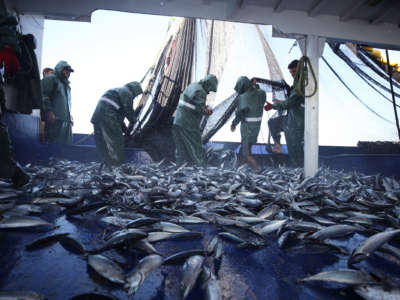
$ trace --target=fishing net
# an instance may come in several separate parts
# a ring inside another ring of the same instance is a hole
[[[369,57],[368,53],[359,46],[352,47],[346,44],[334,43],[328,43],[333,52],[345,62],[369,87],[380,95],[385,100],[393,104],[389,81],[389,75],[377,65],[375,61]],[[400,84],[394,80],[392,80],[393,86],[393,92],[395,97],[400,97]],[[390,123],[394,123],[387,119],[373,111],[377,115],[382,119]],[[365,106],[367,105],[358,99]],[[337,76],[341,79],[339,75],[335,75]],[[370,110],[372,108],[366,107]]]
[[[171,132],[174,114],[181,94],[188,84],[193,81],[191,77],[195,74],[196,79],[202,73],[197,60],[206,61],[208,66],[207,71],[222,74],[223,66],[218,67],[214,65],[224,65],[228,59],[226,51],[216,39],[226,35],[225,40],[232,39],[233,25],[229,23],[217,22],[200,22],[193,19],[184,19],[176,32],[170,35],[164,47],[160,53],[142,98],[136,108],[137,119],[131,137],[128,142],[128,146],[144,148],[154,160],[158,160],[162,158],[173,160],[174,152],[173,138]],[[214,107],[212,115],[203,118],[200,125],[203,143],[207,143],[222,126],[227,123],[234,113],[237,103],[237,94],[235,93]],[[282,75],[277,62],[273,60],[272,64],[274,68],[272,80],[254,78],[261,89],[268,93],[272,93],[275,100],[284,100],[287,96],[289,86],[282,80]],[[272,52],[269,48],[268,53],[274,59]],[[203,43],[202,47],[197,43]],[[207,44],[203,45],[206,40]]]
[[[216,106],[213,110],[213,114],[207,117],[203,117],[202,122],[201,120],[200,128],[202,132],[202,139],[203,143],[207,143],[211,138],[230,118],[234,112],[237,105],[237,93],[234,93],[229,97],[225,100]]]
[[[167,160],[173,160],[174,154],[174,145],[171,130],[173,117],[180,95],[191,81],[191,73],[193,58],[194,47],[195,23],[195,19],[185,19],[179,24],[179,28],[175,32],[171,34],[159,57],[143,96],[135,110],[137,118],[131,137],[127,140],[127,145],[131,147],[141,147],[149,153],[153,160],[159,160],[163,158]]]

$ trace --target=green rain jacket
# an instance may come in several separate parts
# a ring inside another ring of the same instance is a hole
[[[203,165],[205,161],[205,153],[202,144],[200,128],[200,123],[206,107],[206,98],[209,92],[216,92],[218,84],[218,81],[215,75],[210,74],[198,82],[190,84],[181,95],[176,112],[173,124],[173,136],[176,148],[176,160],[179,165],[186,162],[198,165]]]
[[[136,119],[135,113],[133,109],[133,104],[134,98],[141,94],[142,94],[142,89],[139,83],[134,81],[129,83],[122,87],[108,90],[101,98],[109,99],[116,103],[119,107],[118,109],[109,103],[105,101],[100,100],[97,105],[94,113],[90,121],[94,124],[109,123],[109,116],[120,126],[126,117],[130,121],[128,122],[134,123]]]
[[[71,122],[70,108],[71,110],[71,97],[70,90],[69,81],[62,73],[63,69],[71,66],[65,61],[61,61],[56,65],[54,74],[45,77],[42,81],[43,107],[45,113],[52,112],[55,114],[56,119],[62,121],[67,122]]]
[[[124,146],[123,127],[125,127],[124,120],[126,117],[132,125],[137,120],[133,108],[133,102],[134,98],[142,93],[142,88],[138,82],[131,82],[122,87],[109,90],[103,95],[98,103],[90,121],[94,124],[95,138],[97,151],[101,161],[109,165],[119,165],[123,163],[124,159]]]
[[[20,51],[18,40],[18,34],[16,28],[16,27],[18,23],[15,17],[9,15],[3,2],[3,0],[0,0],[0,50],[3,46],[8,45],[15,49],[17,53]]]
[[[16,168],[16,162],[14,158],[13,150],[11,145],[8,133],[7,128],[1,121],[3,111],[5,108],[5,101],[3,88],[4,87],[0,86],[0,167],[0,178],[9,178],[13,176],[15,172]],[[3,0],[0,0],[0,50],[3,46],[8,45],[18,49],[17,44],[18,46],[17,33],[16,28],[17,22],[14,17],[9,16],[4,5]]]
[[[206,104],[206,98],[209,92],[211,91],[215,92],[217,89],[218,82],[216,77],[213,75],[209,75],[203,79],[198,82],[190,84],[184,91],[181,96],[176,111],[176,113],[173,124],[181,126],[185,128],[190,128],[194,130],[199,130],[202,117],[204,115]]]
[[[266,100],[266,93],[260,89],[254,88],[250,80],[247,77],[243,76],[238,79],[234,89],[239,94],[238,105],[236,109],[236,114],[235,118],[232,122],[232,125],[236,127],[237,123],[241,123],[240,132],[241,130],[242,147],[246,148],[250,145],[256,143],[260,128],[264,105]],[[243,153],[246,156],[251,154],[249,153]]]
[[[304,107],[305,101],[304,96],[300,96],[292,89],[290,96],[286,100],[279,103],[274,103],[272,108],[279,110],[287,110],[287,119],[286,123],[284,127],[285,137],[288,149],[288,153],[290,157],[292,164],[296,167],[303,167],[304,163],[304,122],[305,116]]]
[[[49,112],[53,112],[57,121],[53,123],[46,122],[45,132],[46,138],[49,142],[53,142],[67,144],[72,144],[72,121],[70,112],[71,108],[71,96],[69,82],[67,78],[62,73],[63,69],[71,66],[65,61],[61,61],[56,65],[54,74],[48,76],[43,79],[41,83],[42,89],[43,109],[45,116]]]

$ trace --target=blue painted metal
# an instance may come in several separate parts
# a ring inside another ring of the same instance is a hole
[[[85,162],[97,160],[97,156],[93,136],[89,136],[82,134],[74,134],[74,143],[80,142],[80,144],[71,146],[43,143],[39,142],[39,118],[27,115],[6,113],[3,118],[4,122],[8,127],[12,144],[16,154],[16,158],[23,164],[30,162],[47,160],[51,157],[60,158]],[[319,159],[320,165],[327,166],[331,168],[346,171],[357,171],[370,175],[379,173],[386,176],[393,176],[400,179],[400,155],[392,154],[365,154],[361,153],[359,148],[355,147],[319,146]],[[147,162],[151,159],[143,149],[133,148],[128,148],[126,151],[126,160],[133,162]],[[240,148],[240,144],[232,142],[211,142],[206,146],[224,150],[232,150],[238,153]],[[257,144],[252,146],[252,153],[260,160],[267,159],[271,155],[267,152],[264,144]],[[283,152],[287,153],[286,145],[283,145]]]

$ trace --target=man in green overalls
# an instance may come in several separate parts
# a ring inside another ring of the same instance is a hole
[[[46,118],[45,131],[46,141],[64,144],[72,144],[73,140],[72,135],[72,126],[73,124],[71,116],[71,90],[69,84],[69,79],[71,72],[75,72],[66,61],[59,61],[56,66],[54,74],[46,76],[41,82],[42,88],[43,107],[45,118]]]
[[[260,169],[256,161],[251,155],[251,146],[257,142],[258,136],[262,119],[263,109],[266,99],[266,95],[264,91],[254,87],[250,79],[242,75],[237,81],[234,89],[239,94],[238,105],[236,109],[236,114],[235,118],[232,122],[231,127],[232,132],[235,131],[237,125],[241,123],[240,129],[241,135],[241,146],[239,154],[240,156],[240,164],[247,163],[255,170]]]
[[[305,99],[303,95],[299,95],[297,91],[292,88],[291,92],[288,98],[284,101],[272,104],[267,102],[264,109],[267,111],[272,109],[281,110],[287,110],[287,116],[286,123],[284,126],[285,137],[289,155],[291,162],[294,167],[304,167],[304,131],[305,113],[304,109]],[[298,65],[298,60],[293,60],[288,67],[289,71],[296,81],[296,72]],[[296,82],[292,85],[295,86]]]
[[[91,119],[94,129],[95,139],[97,152],[102,163],[108,166],[118,166],[124,162],[124,153],[125,143],[123,134],[129,134],[132,129],[136,119],[135,113],[133,109],[133,99],[142,93],[142,89],[139,83],[134,81],[129,83],[122,87],[108,90],[100,99],[97,105],[94,113]],[[124,121],[126,117],[130,123],[127,129]]]
[[[11,76],[19,71],[20,65],[16,53],[19,49],[17,37],[16,25],[18,24],[16,19],[8,14],[5,6],[2,0],[0,0],[0,68],[4,66],[4,77]],[[22,169],[15,160],[13,151],[6,126],[1,121],[2,116],[5,109],[5,94],[3,88],[3,80],[0,78],[0,178],[11,178],[14,187],[19,188],[29,182],[29,177]]]
[[[177,164],[180,165],[184,163],[187,163],[201,166],[205,164],[205,152],[202,143],[200,128],[200,123],[203,115],[208,115],[212,114],[212,110],[206,105],[206,98],[209,93],[217,91],[218,81],[215,75],[210,74],[198,82],[192,83],[185,89],[180,98],[173,124],[172,133],[176,149],[175,156]]]

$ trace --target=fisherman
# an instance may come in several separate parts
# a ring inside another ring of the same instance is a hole
[[[260,89],[254,87],[251,81],[245,76],[241,76],[237,81],[234,89],[239,95],[238,104],[236,110],[236,116],[231,125],[231,131],[234,132],[238,124],[241,123],[240,131],[241,133],[241,146],[239,154],[240,156],[240,165],[246,162],[255,170],[259,170],[259,166],[255,159],[251,155],[251,146],[256,143],[260,129],[262,119],[263,109],[266,99],[266,93]]]
[[[54,69],[47,67],[45,68],[44,68],[42,73],[43,77],[44,78],[48,76],[49,75],[55,74],[54,73]]]
[[[94,127],[94,132],[97,152],[101,161],[102,165],[111,166],[117,166],[123,163],[124,159],[124,134],[129,135],[133,128],[136,118],[133,108],[133,102],[134,98],[143,93],[139,82],[133,81],[120,88],[116,88],[106,91],[100,99],[92,116],[91,121]],[[128,128],[124,122],[125,117],[130,122]]]
[[[281,110],[287,110],[287,118],[283,127],[284,129],[288,152],[291,162],[294,167],[304,167],[304,104],[305,100],[304,95],[299,95],[297,91],[292,87],[291,93],[287,99],[281,102],[276,102],[272,104],[268,102],[267,103],[264,108],[267,112],[272,109]],[[293,60],[288,66],[289,71],[294,79],[294,87],[296,84],[296,74],[299,63],[299,60]]]
[[[218,81],[215,75],[210,74],[198,82],[193,83],[188,86],[181,95],[176,112],[173,124],[172,133],[176,148],[175,155],[177,164],[181,165],[185,162],[191,164],[200,165],[200,166],[205,164],[205,153],[202,142],[200,127],[200,123],[203,115],[212,115],[212,109],[206,105],[206,98],[208,93],[217,91]]]
[[[65,144],[72,144],[73,139],[72,136],[72,129],[73,123],[70,110],[71,110],[71,90],[69,84],[69,79],[71,72],[75,72],[66,61],[59,61],[56,66],[54,74],[44,77],[41,83],[42,87],[43,104],[43,108],[46,122],[45,127],[45,135],[47,141]]]
[[[19,71],[20,67],[19,61],[16,53],[19,49],[17,37],[16,25],[18,24],[16,19],[8,14],[5,6],[2,0],[0,0],[0,67],[4,66],[4,77],[12,76]],[[26,174],[15,160],[13,151],[6,126],[1,121],[2,116],[5,109],[5,94],[3,88],[3,78],[0,77],[0,178],[11,178],[14,187],[19,188],[29,182],[29,175]]]

